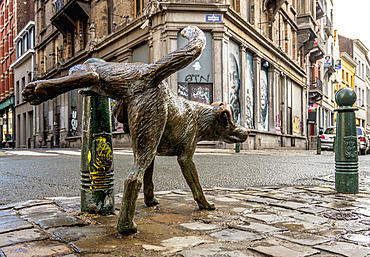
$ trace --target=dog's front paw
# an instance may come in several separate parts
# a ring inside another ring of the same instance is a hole
[[[45,101],[46,97],[46,91],[44,90],[45,86],[43,81],[34,81],[36,82],[31,82],[25,86],[25,87],[21,94],[22,94],[23,98],[24,101],[28,102],[33,105],[37,105]]]

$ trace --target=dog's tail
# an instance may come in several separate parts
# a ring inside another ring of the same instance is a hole
[[[189,40],[186,45],[172,52],[164,57],[153,63],[148,65],[147,74],[146,75],[152,80],[152,84],[157,84],[177,71],[182,69],[188,65],[193,61],[200,56],[205,47],[206,43],[206,38],[204,32],[195,26],[189,26],[181,31],[181,35]]]

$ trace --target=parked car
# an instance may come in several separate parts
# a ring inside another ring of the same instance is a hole
[[[334,126],[330,126],[332,127],[328,127],[321,136],[321,149],[324,150],[333,150],[333,147],[334,139],[336,135],[336,127]]]
[[[359,144],[359,155],[363,155],[367,153],[369,148],[368,139],[368,138],[364,129],[364,128],[358,126],[356,127],[357,133]]]

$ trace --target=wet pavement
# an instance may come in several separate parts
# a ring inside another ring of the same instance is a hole
[[[182,256],[186,257],[207,256],[221,257],[268,256],[344,256],[355,257],[370,256],[370,178],[361,178],[359,194],[339,194],[334,189],[334,176],[316,178],[326,186],[249,187],[245,188],[210,188],[205,190],[207,198],[216,205],[216,211],[200,211],[189,192],[184,190],[164,191],[155,191],[160,204],[154,207],[146,207],[143,202],[143,194],[139,196],[135,217],[139,232],[130,236],[121,236],[115,231],[121,195],[116,195],[116,215],[105,216],[80,214],[80,197],[60,197],[0,205],[0,256],[153,256]]]

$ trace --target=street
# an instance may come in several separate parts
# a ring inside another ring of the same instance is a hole
[[[196,153],[194,159],[203,188],[217,187],[244,188],[251,186],[315,185],[320,185],[325,183],[314,178],[335,174],[335,161],[333,152],[323,152],[323,155],[317,155],[312,151],[265,151],[246,151],[236,154],[232,153]],[[47,197],[68,196],[80,196],[80,158],[78,150],[40,150],[34,151],[37,155],[28,154],[28,151],[16,150],[0,151],[0,189],[2,193],[0,197],[0,205],[27,200],[40,199]],[[155,190],[188,189],[187,185],[175,157],[156,157],[154,172],[154,180]],[[114,165],[115,193],[122,193],[124,181],[133,165],[133,156],[131,151],[117,150],[114,156]],[[369,177],[370,155],[359,156],[359,165],[360,177]]]

